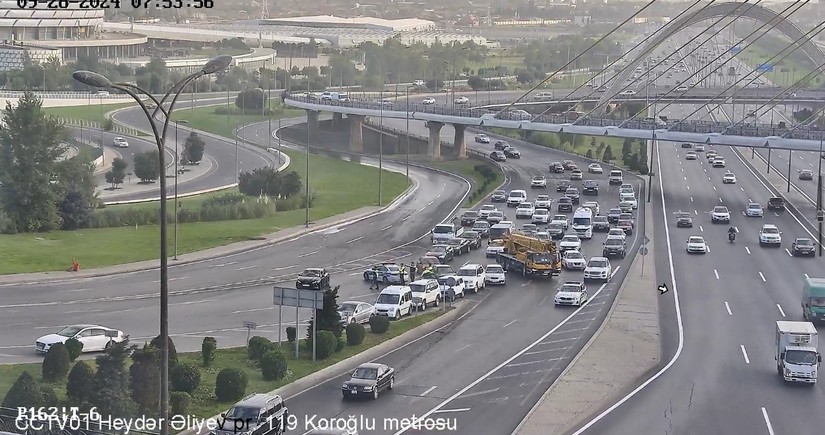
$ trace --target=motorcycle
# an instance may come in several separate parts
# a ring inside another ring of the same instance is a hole
[[[729,242],[732,243],[734,242],[735,238],[735,233],[731,232],[729,234]]]

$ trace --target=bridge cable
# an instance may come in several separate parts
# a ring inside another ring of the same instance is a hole
[[[620,23],[607,33],[599,38],[583,51],[571,59],[568,60],[565,64],[549,75],[504,108],[495,113],[496,118],[497,117],[508,110],[516,104],[520,102],[528,95],[556,76],[560,72],[576,61],[591,49],[599,44],[606,39],[612,34],[617,31],[625,24],[629,22],[639,15],[655,3],[658,0],[651,0],[633,14]]]

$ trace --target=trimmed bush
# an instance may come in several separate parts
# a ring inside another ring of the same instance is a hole
[[[183,391],[191,394],[199,387],[201,380],[201,376],[199,368],[195,364],[183,362],[177,365],[171,370],[170,377],[172,388],[175,391]]]
[[[342,337],[338,337],[335,352],[339,352],[346,348],[347,343],[345,339]]]
[[[245,373],[239,369],[235,368],[225,368],[219,372],[216,379],[215,392],[216,397],[219,402],[231,402],[236,401],[244,396],[248,385],[248,379]]]
[[[249,341],[247,345],[247,349],[248,359],[256,361],[260,360],[263,355],[269,350],[271,350],[271,341],[265,337],[257,336],[253,336]]]
[[[169,401],[170,405],[170,409],[172,416],[186,416],[190,415],[189,410],[191,403],[191,396],[189,393],[182,391],[174,391],[170,393]]]
[[[390,325],[390,321],[388,317],[384,316],[373,316],[369,322],[370,328],[372,333],[382,334],[388,331]]]
[[[70,361],[74,362],[73,361],[82,354],[83,343],[78,340],[74,338],[69,338],[64,344],[68,353]]]
[[[54,382],[65,378],[69,372],[70,364],[70,359],[69,354],[65,346],[61,343],[54,343],[49,349],[42,363],[42,376],[45,381],[50,382]]]
[[[178,360],[177,355],[176,348],[170,336],[168,339],[169,367],[171,369],[178,364]],[[158,335],[150,341],[149,345],[154,347],[160,350],[161,349],[160,340],[161,340],[160,335]]]
[[[268,381],[283,379],[287,374],[288,364],[286,357],[283,353],[278,350],[271,350],[264,354],[260,361],[260,365],[263,378]]]
[[[43,406],[42,401],[43,398],[37,385],[33,377],[28,372],[23,371],[6,394],[3,400],[2,407],[14,409],[18,407],[36,407]]]
[[[297,332],[295,327],[290,326],[286,328],[286,331],[288,342],[293,343],[294,343],[295,340],[297,335]]]
[[[217,347],[217,340],[213,337],[204,337],[202,344],[202,348],[201,352],[202,362],[204,367],[210,367],[215,358]]]
[[[59,405],[59,400],[55,391],[53,387],[47,386],[39,386],[39,391],[41,398],[41,406],[46,407],[51,407]]]
[[[66,387],[66,393],[72,404],[83,404],[90,401],[92,390],[92,385],[94,377],[94,372],[90,366],[84,361],[78,361],[72,368],[68,376]]]
[[[316,357],[321,360],[326,359],[334,353],[337,346],[338,338],[331,332],[322,330],[317,332]]]
[[[358,323],[352,323],[347,326],[346,330],[347,344],[351,346],[355,346],[361,344],[364,339],[366,334],[366,330],[364,326]]]

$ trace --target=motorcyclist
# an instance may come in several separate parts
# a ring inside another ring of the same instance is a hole
[[[729,240],[732,241],[735,239],[736,230],[735,227],[731,226],[728,231]]]

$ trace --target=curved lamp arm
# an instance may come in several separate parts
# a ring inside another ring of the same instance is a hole
[[[127,87],[135,91],[143,94],[147,96],[152,100],[155,105],[155,110],[151,114],[151,119],[154,119],[157,114],[158,110],[159,110],[163,113],[165,117],[168,117],[168,112],[163,108],[162,101],[158,101],[158,99],[150,93],[139,87],[133,84],[129,83],[118,82],[113,84],[122,87]]]
[[[150,114],[148,109],[145,104],[137,94],[129,87],[123,86],[120,84],[111,84],[111,88],[119,90],[124,92],[130,95],[139,105],[147,117],[157,144],[159,149],[159,153],[163,152],[164,143],[162,138],[159,133],[156,125],[153,121],[152,115]]]
[[[177,83],[161,101],[162,104],[172,93],[174,90],[174,94],[168,110],[168,114],[172,114],[176,102],[179,96],[188,84],[194,80],[203,76],[206,75],[202,70],[189,76]],[[162,134],[165,137],[171,118],[167,116],[164,123]]]

